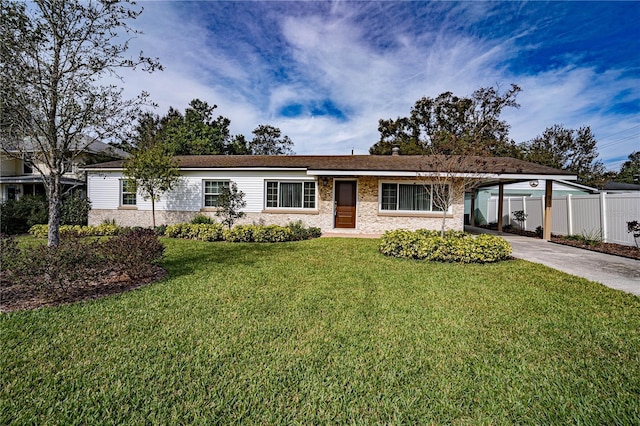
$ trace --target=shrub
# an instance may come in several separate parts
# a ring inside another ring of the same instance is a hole
[[[167,227],[167,225],[159,225],[155,227],[154,230],[155,235],[160,237],[165,235]]]
[[[123,228],[118,227],[118,226],[106,223],[95,226],[95,225],[90,226],[72,225],[63,225],[58,228],[61,236],[71,237],[73,236],[78,237],[101,236],[113,236],[117,235],[123,231]],[[48,225],[34,225],[29,230],[29,234],[37,238],[46,238],[48,233]]]
[[[88,220],[88,214],[91,207],[91,201],[86,197],[77,193],[71,195],[66,197],[62,200],[61,215],[61,224],[66,225],[86,225]]]
[[[511,247],[507,241],[500,237],[485,234],[475,237],[459,231],[447,231],[444,238],[440,237],[438,231],[423,230],[411,231],[401,229],[393,231],[387,231],[383,236],[379,249],[381,253],[388,256],[446,262],[473,263],[484,263],[500,261],[508,258],[511,253]]]
[[[291,232],[291,241],[297,241],[311,239],[320,237],[321,233],[320,228],[312,227],[306,228],[301,220],[293,221],[288,223],[287,227]]]
[[[262,226],[258,226],[252,225],[254,229],[253,230],[253,240],[256,242],[260,242],[269,243],[291,241],[292,237],[292,233],[290,229],[286,227],[275,225]]]
[[[200,214],[196,214],[190,222],[192,224],[214,224],[215,222],[211,217],[198,213]]]
[[[301,221],[290,223],[287,227],[276,225],[238,225],[230,229],[226,229],[222,224],[215,223],[211,224],[200,224],[186,223],[170,225],[166,226],[164,236],[172,238],[178,238],[208,241],[247,242],[281,242],[301,240],[320,237],[321,233],[320,229],[312,227],[306,229]]]
[[[514,221],[515,219],[519,224],[520,229],[524,231],[524,223],[528,217],[528,213],[527,215],[524,210],[513,211],[512,213],[514,217]]]
[[[93,281],[99,273],[101,261],[98,255],[98,242],[91,242],[83,241],[77,238],[64,238],[57,247],[49,247],[45,245],[37,245],[27,250],[24,254],[29,260],[28,266],[18,271],[19,278],[22,282],[29,283],[38,287],[45,292],[54,294],[67,293],[73,284]]]
[[[254,242],[254,232],[257,226],[253,225],[238,225],[230,229],[225,229],[223,235],[225,241],[230,242]]]
[[[215,223],[211,224],[185,224],[179,224],[169,225],[166,227],[165,236],[172,238],[177,238],[198,240],[205,241],[219,241],[223,240],[223,225]]]
[[[535,230],[535,233],[538,238],[543,238],[544,234],[544,230],[542,226],[537,226]]]
[[[13,237],[7,234],[0,234],[0,272],[4,275],[7,271],[14,270],[18,265],[21,259],[21,251],[17,243]]]
[[[162,258],[165,247],[158,239],[153,230],[149,229],[137,229],[102,242],[99,246],[99,253],[102,257],[105,260],[119,271],[125,272],[132,278],[136,278],[147,275],[149,266]]]
[[[0,232],[8,234],[19,234],[27,232],[31,226],[48,222],[48,203],[45,197],[39,196],[30,196],[26,195],[17,200],[8,200],[0,205]]]

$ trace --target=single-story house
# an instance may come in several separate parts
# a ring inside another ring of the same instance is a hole
[[[462,230],[464,226],[464,192],[460,183],[499,184],[536,179],[550,183],[555,180],[575,180],[576,176],[568,172],[511,158],[495,158],[443,156],[383,156],[363,155],[329,156],[221,156],[176,156],[182,176],[180,183],[156,202],[156,223],[161,224],[187,222],[199,213],[215,217],[217,197],[221,190],[233,181],[245,195],[246,215],[239,223],[260,223],[285,225],[291,221],[301,220],[305,225],[319,227],[324,233],[341,232],[376,234],[392,229],[440,229],[443,213],[435,204],[430,192],[434,185],[443,184],[443,177],[447,177],[454,201],[445,213],[447,229]],[[151,202],[129,188],[123,173],[123,160],[86,166],[88,195],[92,203],[89,224],[99,224],[106,220],[115,220],[117,224],[125,226],[151,226]]]

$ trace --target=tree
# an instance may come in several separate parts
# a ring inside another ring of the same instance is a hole
[[[296,153],[292,149],[294,144],[288,136],[281,137],[281,129],[269,125],[260,125],[255,129],[253,131],[254,137],[249,143],[249,151],[254,155],[292,155]]]
[[[628,160],[623,163],[617,176],[616,181],[625,183],[636,184],[640,184],[640,151],[634,151],[628,156]]]
[[[162,119],[160,132],[162,141],[168,146],[175,155],[210,155],[223,154],[230,137],[229,128],[230,120],[224,117],[213,118],[213,112],[218,105],[210,105],[206,102],[198,99],[193,99],[183,115],[171,107],[167,115]]]
[[[437,155],[425,156],[425,170],[418,173],[426,192],[431,198],[435,209],[442,212],[441,236],[444,237],[448,210],[455,204],[455,196],[474,189],[480,184],[482,177],[486,175],[487,160],[483,157],[477,156],[453,155]]]
[[[158,144],[147,149],[138,150],[132,157],[126,160],[124,164],[125,168],[124,173],[127,178],[130,185],[142,194],[145,200],[151,199],[152,209],[152,224],[155,229],[156,224],[155,217],[155,201],[159,200],[160,195],[172,189],[180,181],[180,174],[177,163],[170,153],[164,146]]]
[[[246,201],[243,199],[245,194],[241,191],[239,191],[235,182],[231,182],[230,188],[223,188],[217,199],[217,205],[218,209],[215,216],[223,218],[222,223],[227,225],[230,230],[236,220],[245,216],[245,213],[240,210],[246,206]]]
[[[58,246],[62,189],[61,178],[65,170],[65,165],[95,140],[110,140],[123,136],[123,132],[138,114],[141,106],[148,103],[148,95],[143,93],[135,99],[125,100],[120,87],[105,82],[105,77],[118,75],[119,69],[140,67],[149,72],[162,68],[156,60],[140,55],[136,58],[125,57],[129,45],[125,34],[138,34],[127,24],[142,12],[133,10],[129,1],[101,1],[79,2],[72,0],[35,0],[27,11],[25,3],[8,0],[0,0],[0,20],[2,31],[2,41],[0,51],[1,109],[2,125],[0,129],[3,151],[22,158],[42,175],[49,202],[48,233],[48,246]]]
[[[548,128],[539,136],[530,141],[523,144],[524,160],[572,172],[576,174],[580,183],[587,185],[600,186],[607,175],[603,163],[598,160],[597,142],[589,126],[582,127],[576,130],[566,128],[560,125],[555,125]]]
[[[434,98],[424,97],[418,100],[411,110],[409,117],[400,117],[395,120],[379,120],[380,140],[370,148],[370,154],[389,155],[394,145],[398,145],[403,154],[442,154],[465,155],[518,156],[518,148],[508,135],[510,125],[499,118],[504,108],[510,107],[519,108],[515,98],[521,90],[517,85],[512,84],[510,89],[501,95],[498,87],[479,88],[469,97],[459,97],[450,92],[445,92]]]

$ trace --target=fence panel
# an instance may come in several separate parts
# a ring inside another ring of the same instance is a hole
[[[562,198],[554,198],[552,201],[552,233],[554,234],[565,235],[569,234],[569,222],[568,215],[570,198]]]
[[[571,195],[553,198],[552,211],[552,233],[560,235],[574,234],[594,237],[601,236],[603,241],[626,245],[635,245],[632,234],[628,233],[626,222],[636,220],[640,221],[640,194],[635,193],[615,194]],[[503,213],[503,224],[518,225],[513,216],[512,211],[523,210],[527,213],[526,230],[533,231],[543,224],[544,210],[544,199],[540,197],[505,197]],[[488,200],[488,222],[497,222],[497,198],[493,197]]]
[[[526,210],[525,207],[524,202],[522,197],[510,197],[509,200],[508,207],[509,217],[508,215],[509,220],[505,222],[517,228],[520,228],[521,224],[515,220],[513,212],[522,210]]]
[[[602,225],[601,210],[601,196],[597,195],[577,196],[572,196],[572,212],[573,234],[580,235],[586,235],[595,237],[602,236],[601,223]]]
[[[635,220],[640,221],[640,194],[634,197],[635,194],[607,194],[605,205],[606,229],[607,242],[630,245],[635,245],[632,234],[628,233],[626,223]]]
[[[535,231],[538,226],[542,226],[543,220],[543,210],[544,202],[542,198],[538,197],[528,197],[525,201],[526,212],[528,216],[527,217],[527,223],[526,230],[531,231]]]

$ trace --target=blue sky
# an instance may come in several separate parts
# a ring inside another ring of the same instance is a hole
[[[499,85],[506,90],[512,82],[524,89],[518,97],[521,108],[508,110],[502,115],[511,125],[511,137],[517,142],[529,140],[556,123],[571,128],[590,125],[598,140],[601,159],[615,171],[631,152],[640,148],[640,2],[488,2],[346,1],[332,2],[138,1],[145,10],[132,26],[145,32],[131,42],[132,51],[143,50],[146,55],[158,57],[166,70],[149,75],[141,72],[125,73],[125,94],[133,96],[143,89],[151,93],[161,115],[171,106],[183,110],[194,97],[218,105],[217,114],[230,118],[232,133],[251,137],[251,131],[260,124],[274,124],[293,140],[297,154],[365,154],[378,139],[377,120],[408,115],[414,102],[424,96],[434,97],[445,91],[467,96],[480,87]]]

